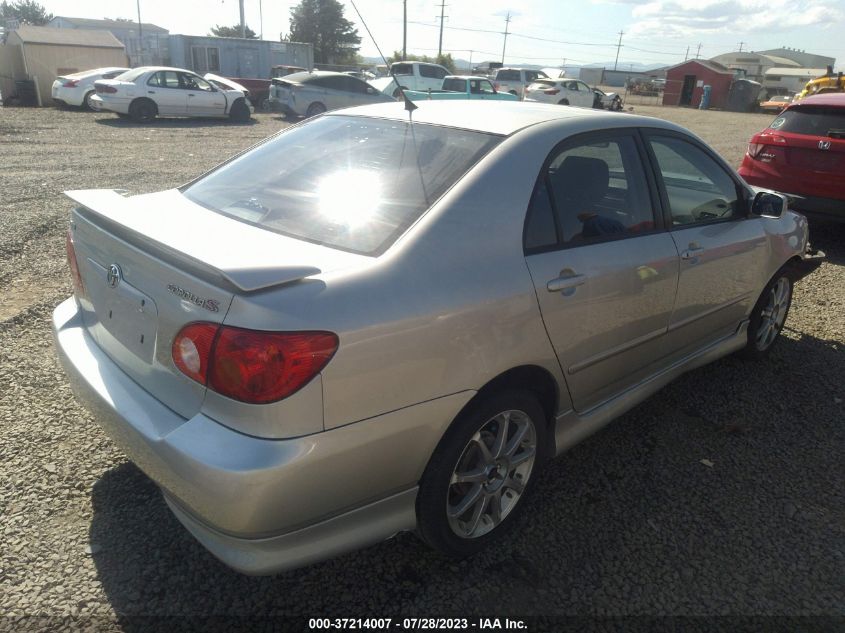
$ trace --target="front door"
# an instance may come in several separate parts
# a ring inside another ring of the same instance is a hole
[[[582,413],[654,372],[664,351],[665,337],[673,308],[678,274],[678,253],[670,234],[663,230],[661,214],[655,210],[656,189],[646,176],[644,148],[635,132],[618,131],[580,136],[554,149],[537,181],[526,220],[524,239],[526,259],[536,290],[545,326],[565,375],[575,409]]]
[[[735,332],[756,301],[767,259],[764,219],[748,215],[745,190],[732,173],[704,148],[688,140],[662,132],[647,135],[658,173],[658,181],[668,213],[666,221],[680,254],[680,274],[676,301],[667,339],[669,347],[675,357],[679,357]]]
[[[226,110],[227,98],[221,90],[216,89],[207,81],[202,78],[191,73],[180,73],[180,80],[186,93],[187,111],[188,116],[223,116]]]

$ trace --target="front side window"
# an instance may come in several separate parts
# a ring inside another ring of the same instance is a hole
[[[548,247],[554,241],[563,246],[576,246],[581,244],[635,236],[655,229],[655,222],[644,169],[634,137],[627,135],[567,145],[554,153],[538,180],[527,217],[525,231],[525,250]]]
[[[700,148],[691,143],[675,137],[652,136],[649,141],[655,155],[668,199],[673,226],[733,219],[742,216],[743,210],[737,184],[717,162]]]
[[[436,67],[422,64],[419,66],[420,72],[420,76],[428,78],[437,78]]]
[[[414,123],[412,129],[407,122],[332,115],[290,129],[224,165],[182,190],[189,199],[214,211],[268,230],[323,245],[368,255],[376,255],[384,251],[450,187],[502,139],[498,136],[444,127]]]

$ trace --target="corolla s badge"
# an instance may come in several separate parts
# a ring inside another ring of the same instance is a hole
[[[831,141],[821,140],[818,143],[818,145],[819,149],[824,150],[828,150],[831,145]]]
[[[122,278],[122,272],[120,268],[117,264],[113,264],[109,266],[107,274],[107,283],[110,288],[116,288],[120,282]]]
[[[168,284],[167,289],[173,294],[198,306],[206,309],[212,312],[219,312],[219,301],[212,299],[202,298],[194,294],[190,291],[182,288],[174,284]]]

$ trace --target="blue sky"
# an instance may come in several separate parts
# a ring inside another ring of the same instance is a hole
[[[485,3],[462,0],[447,0],[443,49],[457,57],[474,61],[501,60],[506,16],[511,14],[505,57],[507,64],[529,63],[543,65],[578,64],[614,61],[620,29],[623,33],[618,67],[631,63],[666,65],[682,62],[687,51],[694,58],[699,46],[702,59],[737,50],[761,50],[786,46],[837,58],[837,67],[845,70],[845,0],[586,0],[577,2],[548,0],[489,0]],[[215,24],[235,24],[238,20],[238,0],[140,0],[142,19],[169,29],[171,33],[204,34]],[[402,0],[354,0],[385,54],[402,47]],[[437,54],[440,10],[437,0],[408,0],[408,51],[420,54]],[[45,0],[41,2],[52,14],[94,18],[137,17],[136,0]],[[275,39],[289,30],[289,11],[297,3],[274,0],[245,0],[247,24],[256,31],[260,30],[259,7],[263,8],[263,30],[265,39]],[[377,51],[361,25],[351,3],[346,0],[346,17],[356,23],[363,39],[361,53],[370,57]]]

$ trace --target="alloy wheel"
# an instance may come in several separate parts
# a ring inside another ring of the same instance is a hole
[[[470,438],[454,468],[448,485],[447,500],[447,520],[452,531],[461,538],[472,539],[485,535],[498,526],[516,506],[532,473],[537,452],[537,435],[534,422],[527,413],[517,410],[508,410],[500,413],[489,420]]]
[[[791,297],[791,290],[789,280],[782,276],[769,290],[766,305],[761,311],[760,322],[755,338],[755,345],[757,350],[764,351],[773,343],[782,328],[787,315]]]

